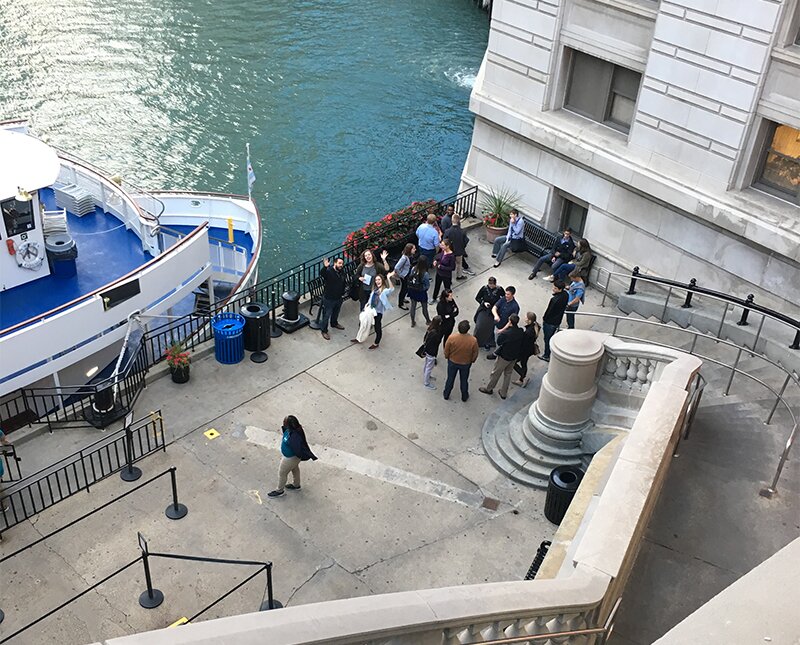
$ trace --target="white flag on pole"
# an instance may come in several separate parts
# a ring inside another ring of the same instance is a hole
[[[252,186],[256,180],[256,177],[250,161],[250,151],[249,144],[247,144],[247,174],[248,192],[248,196],[251,197],[251,190]]]

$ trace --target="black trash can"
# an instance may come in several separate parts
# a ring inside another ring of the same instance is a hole
[[[300,298],[298,293],[294,291],[287,291],[282,294],[283,308],[283,318],[287,321],[297,321],[299,318],[299,300]]]
[[[560,525],[579,486],[584,473],[577,466],[560,466],[552,470],[549,480],[544,512],[547,519],[556,525]]]
[[[269,310],[267,306],[262,303],[254,302],[244,305],[241,309],[241,315],[245,318],[244,335],[244,349],[251,352],[258,352],[266,350],[270,346],[271,338],[270,331]]]

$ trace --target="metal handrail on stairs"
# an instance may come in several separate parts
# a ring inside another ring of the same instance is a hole
[[[750,311],[761,314],[762,317],[753,344],[753,350],[757,345],[763,329],[764,321],[768,318],[782,325],[794,333],[794,340],[788,347],[794,350],[800,349],[800,321],[770,308],[755,303],[753,294],[749,294],[745,299],[699,286],[695,278],[686,283],[659,277],[640,274],[638,265],[629,273],[611,271],[602,267],[597,267],[598,277],[606,275],[604,284],[601,279],[596,280],[598,284],[603,284],[603,297],[600,306],[605,306],[606,297],[610,294],[609,288],[612,277],[617,276],[621,281],[630,283],[625,295],[635,295],[637,282],[645,282],[668,288],[661,316],[662,323],[674,290],[686,292],[681,308],[687,309],[692,308],[692,295],[697,294],[725,304],[717,336],[721,333],[729,311],[736,306],[742,309],[740,319],[735,323],[739,326],[749,326],[748,318]]]
[[[798,418],[800,411],[796,415],[791,404],[783,398],[790,381],[800,390],[800,379],[775,361],[751,349],[707,333],[691,329],[686,329],[661,322],[616,315],[582,311],[577,311],[576,315],[583,317],[610,320],[614,321],[611,335],[625,340],[642,342],[641,338],[619,334],[618,327],[620,322],[640,324],[663,328],[687,334],[692,337],[691,347],[687,349],[666,343],[650,340],[646,341],[654,345],[671,348],[691,354],[703,360],[731,370],[724,394],[728,396],[735,374],[741,374],[761,385],[775,396],[775,401],[764,423],[766,425],[770,424],[778,407],[782,403],[789,415],[792,423],[792,429],[781,454],[777,468],[771,484],[763,487],[760,491],[760,495],[770,498],[777,493],[777,485],[798,431]],[[785,378],[780,389],[776,391],[773,387],[759,378],[739,368],[741,357],[745,353],[754,358],[758,358],[768,363],[784,374]],[[705,338],[728,346],[737,350],[736,360],[732,365],[724,361],[697,352],[696,347],[698,338]]]

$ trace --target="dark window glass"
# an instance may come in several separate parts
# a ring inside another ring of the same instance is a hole
[[[627,133],[633,120],[636,100],[641,79],[641,74],[580,52],[574,51],[572,55],[572,68],[565,103],[565,107],[591,119],[611,126]]]
[[[764,157],[759,183],[764,188],[781,196],[790,197],[797,201],[800,194],[800,131],[785,125],[776,125],[773,134],[767,146]]]
[[[573,231],[573,236],[579,238],[583,237],[586,219],[588,211],[586,207],[564,198],[564,200],[561,230],[569,228]]]

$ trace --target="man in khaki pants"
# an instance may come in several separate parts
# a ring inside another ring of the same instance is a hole
[[[522,356],[524,341],[524,331],[518,327],[519,317],[516,313],[509,316],[507,324],[499,333],[496,340],[498,347],[495,353],[497,358],[487,386],[479,388],[480,393],[491,395],[501,376],[503,376],[503,382],[499,391],[500,399],[506,399],[512,376],[514,364]]]

